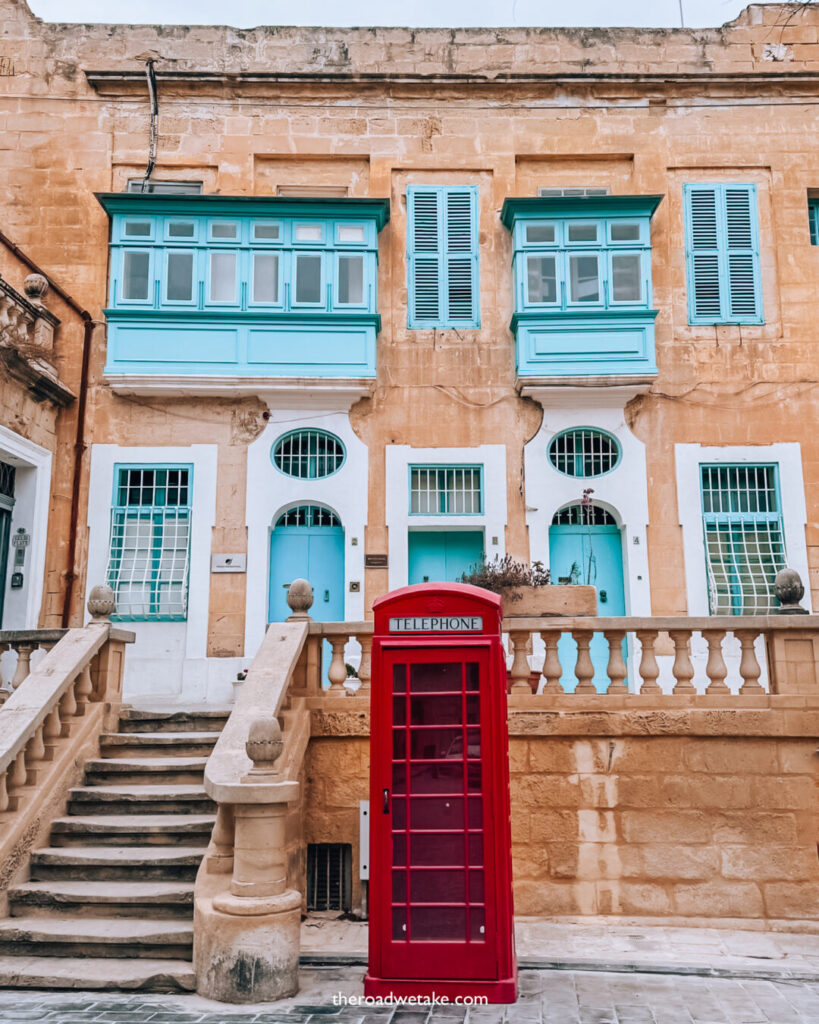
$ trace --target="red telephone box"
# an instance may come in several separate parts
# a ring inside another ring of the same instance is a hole
[[[371,684],[370,872],[369,970],[365,979],[366,996],[484,996],[494,1003],[515,1001],[517,974],[514,948],[505,660],[501,640],[501,599],[483,589],[461,584],[425,584],[402,588],[376,601]]]

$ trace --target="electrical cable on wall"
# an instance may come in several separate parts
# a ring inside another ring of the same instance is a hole
[[[146,193],[148,183],[155,164],[157,148],[158,128],[158,103],[156,79],[153,60],[147,60],[146,65],[146,77],[149,95],[150,109],[148,157],[146,172],[142,182],[141,192]]]

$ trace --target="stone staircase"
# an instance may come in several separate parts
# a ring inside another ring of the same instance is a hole
[[[157,711],[132,708],[122,710],[118,733],[101,736],[100,757],[86,763],[84,785],[71,790],[66,816],[53,821],[49,846],[33,851],[30,861],[30,880],[9,889],[9,918],[0,921],[0,986],[161,991],[193,990],[195,983],[192,961],[194,879],[213,827],[216,808],[203,789],[203,767],[230,712],[221,710]]]

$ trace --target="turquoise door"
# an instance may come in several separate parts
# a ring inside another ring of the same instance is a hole
[[[344,532],[336,517],[328,511],[317,506],[302,506],[283,515],[271,534],[268,621],[282,621],[292,614],[286,600],[288,586],[296,578],[306,578],[313,586],[314,601],[309,614],[317,621],[342,621],[344,617],[345,566],[344,561]],[[323,660],[325,681],[329,669],[330,645],[325,640]]]
[[[484,549],[483,533],[479,531],[410,531],[408,537],[408,584],[431,582],[455,582],[477,562],[482,558]]]
[[[625,599],[621,532],[615,523],[604,525],[551,525],[549,533],[551,578],[553,582],[578,583],[595,585],[598,593],[598,615],[607,617],[625,615]],[[607,640],[601,635],[594,635],[590,650],[595,669],[594,684],[598,691],[604,692],[609,685],[606,671],[609,655]],[[573,690],[578,682],[574,674],[577,646],[571,636],[563,636],[559,642],[558,651],[563,669],[562,682],[565,690]],[[627,652],[624,644],[623,655]]]

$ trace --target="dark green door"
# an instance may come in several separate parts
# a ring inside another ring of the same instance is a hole
[[[3,624],[3,610],[8,567],[11,530],[12,511],[14,502],[15,467],[0,461],[0,629]]]

